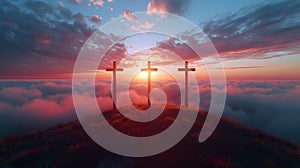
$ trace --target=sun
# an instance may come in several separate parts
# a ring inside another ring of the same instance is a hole
[[[143,79],[148,79],[148,72],[147,71],[143,71],[138,74],[138,78]]]

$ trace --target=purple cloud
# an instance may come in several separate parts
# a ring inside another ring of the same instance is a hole
[[[299,49],[300,41],[298,37],[300,34],[300,22],[298,21],[300,16],[300,9],[299,11],[300,1],[279,1],[271,3],[243,9],[236,13],[233,13],[225,16],[208,22],[202,25],[204,32],[207,34],[223,57],[229,59],[238,59],[242,58],[259,59],[264,59],[292,54],[299,53]]]

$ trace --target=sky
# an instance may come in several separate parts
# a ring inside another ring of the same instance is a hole
[[[98,29],[120,16],[130,20],[134,16],[133,12],[148,11],[157,11],[174,13],[187,19],[199,27],[211,40],[222,58],[228,79],[277,80],[300,80],[298,64],[300,60],[299,54],[300,16],[299,1],[273,1],[251,0],[241,1],[235,0],[215,1],[202,0],[198,1],[194,0],[164,0],[153,0],[149,1],[135,0],[120,1],[116,0],[76,0],[46,1],[26,0],[22,1],[10,0],[5,0],[1,2],[0,12],[1,46],[0,78],[4,79],[27,78],[70,78],[76,58],[85,41]],[[133,51],[128,46],[124,50],[124,55]],[[134,43],[133,47],[143,43]],[[152,27],[150,23],[144,26]]]
[[[300,143],[299,105],[300,81],[299,69],[300,57],[300,1],[270,0],[172,0],[56,0],[50,1],[36,0],[0,0],[0,7],[0,129],[0,138],[24,132],[48,127],[60,123],[77,119],[72,98],[72,83],[71,79],[75,62],[83,46],[93,33],[115,20],[128,24],[130,29],[141,30],[141,34],[125,38],[112,46],[105,56],[106,60],[99,64],[99,76],[104,75],[107,80],[111,80],[111,74],[102,70],[112,65],[111,60],[121,60],[119,66],[125,69],[136,66],[145,68],[148,59],[154,60],[152,65],[158,67],[171,65],[175,70],[179,67],[183,66],[182,59],[192,61],[190,65],[202,71],[195,73],[199,80],[197,84],[193,86],[194,90],[192,94],[198,93],[197,86],[201,95],[201,108],[206,111],[209,107],[210,93],[213,84],[207,83],[207,72],[202,64],[194,63],[195,52],[182,41],[162,34],[148,34],[143,32],[156,26],[155,22],[144,22],[140,20],[135,12],[147,11],[168,12],[181,16],[200,28],[210,40],[220,55],[225,70],[227,81],[227,97],[224,115],[252,128],[262,130],[270,134],[284,138],[296,143]],[[102,81],[96,89],[97,100],[107,105],[101,108],[111,108],[110,82]],[[130,95],[133,103],[148,102],[141,86],[129,91],[122,91],[120,96]],[[166,97],[175,100],[176,96],[171,88],[176,88],[173,83],[163,82],[153,73],[154,86],[161,86],[167,93]],[[92,97],[83,88],[80,98],[85,101],[92,101]],[[126,75],[118,73],[118,79],[127,79]],[[158,20],[163,20],[164,16],[160,14]],[[140,74],[140,80],[148,77]],[[169,25],[177,28],[181,25]],[[178,73],[181,78],[183,73]]]

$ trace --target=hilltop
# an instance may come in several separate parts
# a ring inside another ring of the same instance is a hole
[[[187,136],[174,147],[158,155],[144,158],[133,158],[120,156],[112,153],[100,147],[86,134],[78,121],[74,121],[67,124],[58,125],[47,129],[16,136],[10,137],[0,140],[0,167],[93,167],[192,167],[289,167],[300,167],[300,151],[298,146],[287,141],[241,125],[234,121],[222,118],[217,128],[210,138],[203,143],[199,143],[197,139],[206,115],[204,112],[199,112],[197,120]],[[117,115],[112,112],[105,113],[112,121],[129,134],[135,133],[144,132],[149,129],[146,125],[140,129],[128,126],[121,116]],[[172,120],[171,118],[176,116],[177,107],[171,107],[165,111],[169,116],[167,121],[161,117],[156,121],[158,125],[168,126]]]

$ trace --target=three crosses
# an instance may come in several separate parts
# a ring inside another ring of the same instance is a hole
[[[116,61],[113,61],[113,67],[111,68],[106,68],[106,71],[112,71],[113,73],[113,90],[112,88],[113,96],[112,94],[113,100],[113,107],[115,111],[116,109],[116,100],[117,102],[116,95],[116,72],[119,71],[123,71],[123,69],[121,68],[117,68]],[[183,68],[178,68],[178,71],[184,71],[185,73],[185,105],[187,108],[188,104],[188,72],[191,71],[196,71],[196,69],[194,68],[188,68],[188,61],[185,61],[185,67]],[[151,63],[152,62],[148,61],[148,67],[146,68],[142,68],[141,71],[147,71],[148,73],[148,106],[150,106],[150,101],[149,96],[151,89],[151,72],[154,71],[158,71],[158,69],[157,68],[153,68],[151,67]]]

